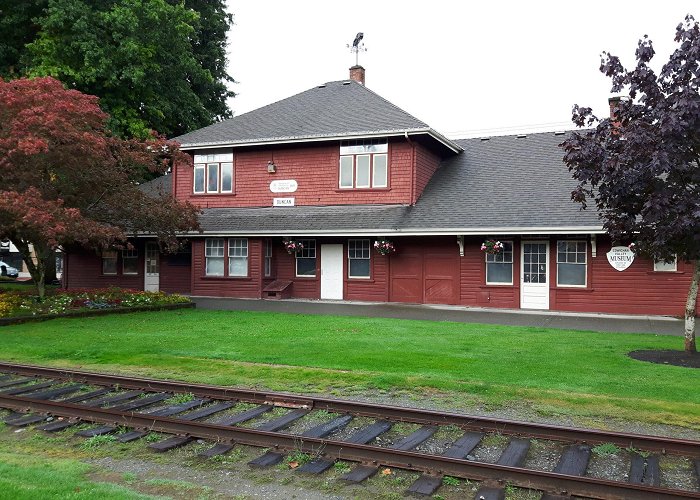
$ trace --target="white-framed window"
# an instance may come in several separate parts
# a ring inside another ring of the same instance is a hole
[[[122,271],[124,275],[138,275],[138,252],[136,248],[129,250],[122,250]]]
[[[230,238],[228,241],[228,249],[229,267],[228,272],[229,276],[248,276],[248,238]]]
[[[194,154],[194,175],[193,192],[197,194],[208,193],[233,193],[233,153],[227,152],[213,152],[206,154]]]
[[[557,242],[557,286],[585,287],[587,283],[587,242],[584,240],[568,240]]]
[[[509,285],[513,285],[513,245],[512,241],[500,241],[503,245],[503,250],[495,254],[485,254],[486,268],[486,284]]]
[[[371,247],[369,239],[350,239],[348,242],[348,278],[370,278],[370,251]]]
[[[224,254],[225,250],[224,243],[225,243],[223,238],[207,238],[205,241],[205,274],[208,276],[224,276]]]
[[[654,260],[654,272],[677,272],[677,256],[674,255],[673,260],[668,262],[661,260]]]
[[[298,241],[304,246],[296,255],[296,277],[316,277],[316,241],[312,239],[302,239]]]
[[[388,141],[383,139],[343,141],[340,147],[339,184],[340,189],[353,189],[384,188],[388,187]]]
[[[117,275],[117,259],[118,255],[116,250],[106,250],[102,252],[102,275]]]
[[[269,278],[272,274],[272,239],[265,239],[264,256],[264,276]]]

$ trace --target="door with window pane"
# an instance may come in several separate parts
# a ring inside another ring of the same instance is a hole
[[[159,291],[159,248],[157,243],[153,242],[147,242],[145,248],[145,262],[144,285],[144,291]]]
[[[521,308],[534,309],[549,309],[549,267],[548,262],[549,246],[549,242],[545,241],[528,241],[521,244],[522,251],[521,274]]]

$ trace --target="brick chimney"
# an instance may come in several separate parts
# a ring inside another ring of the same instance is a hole
[[[622,97],[618,96],[614,97],[610,97],[608,100],[609,104],[609,115],[610,119],[614,121],[616,118],[617,112],[619,105],[619,104],[622,99]]]
[[[350,73],[349,74],[350,80],[353,80],[365,86],[365,68],[359,65],[356,65],[349,68]]]

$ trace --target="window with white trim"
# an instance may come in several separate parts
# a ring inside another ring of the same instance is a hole
[[[248,238],[230,238],[228,241],[228,249],[229,267],[228,272],[229,276],[248,276]]]
[[[233,193],[233,153],[225,152],[220,153],[198,154],[194,154],[194,173],[193,192],[196,194],[211,193]]]
[[[128,249],[122,251],[122,266],[124,275],[138,275],[138,252],[136,248],[128,250]]]
[[[104,250],[102,253],[102,275],[117,275],[117,259],[118,255],[116,250]]]
[[[350,239],[348,242],[348,278],[370,278],[370,251],[371,247],[369,239]]]
[[[654,260],[654,272],[677,272],[677,256],[674,255],[673,260],[668,262],[661,260]]]
[[[224,243],[225,243],[223,238],[207,238],[205,241],[205,274],[208,276],[224,276],[224,256],[225,248]]]
[[[302,250],[296,253],[296,277],[316,277],[316,241],[312,239],[302,239],[298,240],[303,246]]]
[[[486,284],[509,285],[513,285],[513,245],[512,241],[501,241],[503,248],[499,253],[492,254],[488,253],[485,254],[486,268]]]
[[[365,189],[384,188],[388,187],[388,139],[374,139],[371,140],[342,141],[340,148],[339,185],[340,189]]]
[[[587,283],[587,241],[582,240],[557,241],[557,286],[585,287]]]
[[[272,274],[272,239],[265,239],[264,263],[264,276],[269,278]]]

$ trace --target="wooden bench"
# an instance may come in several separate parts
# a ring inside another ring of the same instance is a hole
[[[275,280],[263,288],[263,299],[275,300],[286,299],[290,297],[292,281],[290,280]]]

